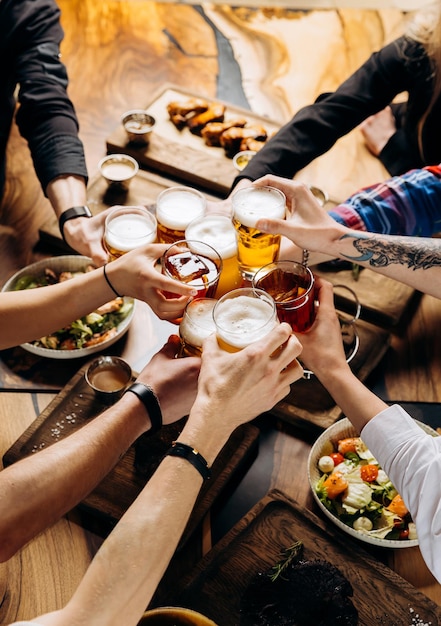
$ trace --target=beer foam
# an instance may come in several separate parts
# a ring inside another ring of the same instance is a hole
[[[227,299],[216,306],[215,318],[217,333],[224,341],[234,347],[242,348],[264,337],[277,323],[276,316],[273,307],[266,301],[257,297],[245,296],[242,295],[235,298]]]
[[[126,252],[143,245],[156,241],[156,229],[153,223],[147,218],[138,214],[124,214],[111,219],[110,226],[106,230],[105,237],[106,241],[109,246],[122,252]]]
[[[217,301],[209,299],[203,300],[194,300],[191,304],[191,312],[186,311],[179,329],[181,337],[190,344],[196,347],[201,347],[204,339],[216,331],[212,314],[212,310]]]
[[[227,216],[217,215],[207,215],[202,219],[190,224],[185,231],[185,238],[192,240],[201,241],[213,247],[218,252],[222,259],[227,259],[237,255],[237,233],[231,221]]]
[[[162,197],[158,197],[158,201],[156,207],[156,216],[158,221],[164,226],[170,229],[184,231],[191,221],[203,215],[205,211],[206,203],[204,198],[197,195],[190,191],[182,190],[174,190],[173,193],[166,194]]]
[[[268,187],[249,187],[241,190],[235,193],[232,197],[233,210],[235,219],[246,227],[255,228],[257,221],[262,218],[283,219],[285,216],[285,198],[279,191]]]

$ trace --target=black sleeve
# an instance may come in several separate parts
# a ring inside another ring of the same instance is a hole
[[[28,141],[37,174],[44,190],[50,180],[62,174],[74,174],[82,176],[87,180],[87,171],[85,162],[83,145],[78,136],[79,125],[74,107],[67,93],[68,79],[66,69],[60,58],[60,44],[63,38],[63,32],[59,20],[60,12],[55,2],[51,0],[15,2],[18,6],[15,17],[17,47],[15,57],[15,66],[16,80],[19,85],[19,106],[16,118],[20,133]]]
[[[314,159],[329,150],[339,138],[348,133],[369,116],[378,112],[390,103],[397,94],[405,91],[414,90],[419,77],[412,69],[412,58],[426,56],[421,45],[401,37],[374,54],[333,93],[323,94],[312,104],[300,109],[290,121],[278,131],[253,158],[243,172],[235,179],[233,186],[242,178],[256,179],[266,174],[273,174],[290,178]]]

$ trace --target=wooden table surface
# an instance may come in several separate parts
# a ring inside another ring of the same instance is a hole
[[[332,89],[364,60],[370,52],[399,33],[403,16],[396,10],[372,11],[355,10],[298,12],[290,10],[245,9],[208,5],[203,7],[127,1],[59,0],[66,34],[62,52],[70,75],[70,95],[76,105],[90,173],[93,179],[99,159],[105,154],[106,138],[113,132],[123,111],[144,106],[163,83],[171,83],[211,98],[217,97],[282,123],[302,105],[312,101],[321,91]],[[101,540],[98,535],[83,527],[75,511],[25,547],[19,554],[0,566],[0,624],[27,618],[60,607],[69,599]],[[441,402],[441,337],[439,331],[441,302],[425,295],[391,335],[390,346],[372,383],[380,387],[386,399],[432,403]],[[265,456],[265,478],[253,493],[256,461],[223,508],[213,511],[214,540],[219,536],[268,489],[276,488],[315,511],[306,476],[306,462],[313,438],[311,432],[280,420],[265,421],[260,452]],[[8,147],[8,183],[0,208],[0,284],[18,269],[49,252],[35,247],[39,230],[53,215],[39,188],[25,144],[14,127]],[[343,199],[358,187],[388,177],[380,165],[365,149],[356,130],[323,157],[313,163],[297,177],[326,189],[335,200]],[[4,454],[54,396],[54,392],[39,393],[18,388],[0,391],[0,455]],[[145,306],[130,331],[125,354],[136,370],[157,350],[174,327],[155,318]],[[423,563],[418,548],[377,553],[377,557],[441,605],[441,589]],[[197,548],[187,556],[189,565],[197,561],[200,553]],[[203,551],[211,542],[204,536]],[[309,45],[315,54],[306,53]]]

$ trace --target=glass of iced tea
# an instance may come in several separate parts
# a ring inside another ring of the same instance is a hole
[[[223,265],[216,293],[217,299],[228,292],[240,287],[242,283],[242,278],[238,263],[237,250],[237,233],[230,218],[224,214],[211,213],[193,220],[187,227],[185,233],[186,238],[194,240],[199,240],[215,247],[222,259]]]
[[[110,260],[114,260],[126,253],[136,248],[155,242],[157,238],[157,222],[155,216],[144,207],[140,206],[118,206],[111,211],[105,220],[104,239],[104,246],[109,254]]]
[[[256,271],[263,266],[278,259],[280,247],[280,235],[264,233],[255,228],[258,220],[264,217],[278,219],[284,219],[286,214],[286,199],[284,194],[276,188],[268,187],[245,187],[232,195],[233,222],[238,234],[238,256],[239,264],[243,277],[247,280],[251,280]]]
[[[310,328],[315,318],[315,281],[314,276],[310,269],[297,262],[286,260],[284,261],[277,261],[266,265],[258,270],[253,277],[253,286],[268,293],[275,301],[279,320],[290,324],[293,330],[300,333],[305,332]]]
[[[180,186],[176,186],[165,189],[158,195],[156,203],[156,216],[158,224],[158,241],[161,243],[173,243],[185,238],[185,232],[186,228],[191,221],[203,215],[206,209],[206,200],[202,193],[197,190],[190,187]]]
[[[205,338],[216,331],[216,329],[213,318],[213,308],[218,300],[211,298],[203,298],[190,301],[185,308],[183,318],[179,327],[179,333],[181,341],[181,348],[179,356],[201,356],[202,352],[202,345]]]
[[[229,352],[237,352],[250,344],[263,338],[279,323],[275,303],[271,296],[262,290],[251,288],[240,288],[226,294],[218,300],[213,309],[213,316],[218,342],[221,348]]]
[[[161,258],[162,273],[176,280],[192,286],[197,290],[197,294],[192,298],[214,298],[222,269],[222,260],[218,252],[211,246],[203,242],[192,240],[182,240],[171,245],[165,252]],[[163,293],[168,298],[180,297],[175,293],[168,291]],[[173,321],[179,324],[182,318]]]
[[[216,623],[207,617],[197,612],[187,608],[179,607],[162,607],[154,609],[145,612],[138,626],[217,626]]]

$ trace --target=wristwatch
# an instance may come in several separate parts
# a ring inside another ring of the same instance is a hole
[[[84,205],[82,206],[78,206],[72,207],[63,212],[60,216],[59,221],[59,229],[62,237],[65,242],[64,230],[64,226],[67,221],[81,217],[86,217],[91,218],[92,214],[88,206]]]

